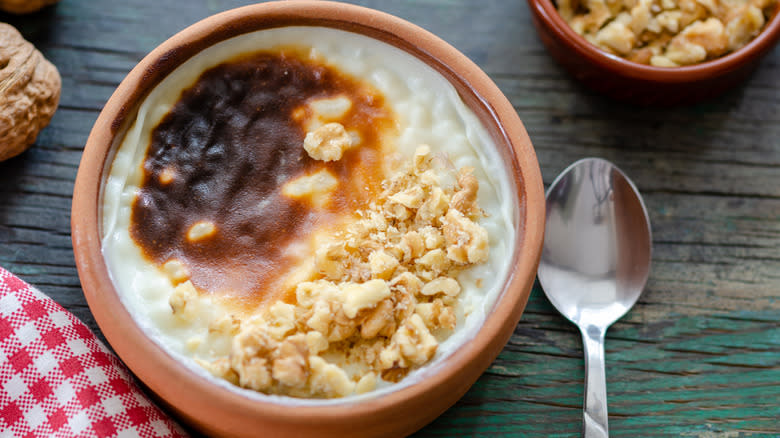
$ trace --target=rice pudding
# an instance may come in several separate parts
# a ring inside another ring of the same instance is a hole
[[[327,28],[287,27],[250,33],[213,45],[181,65],[147,96],[117,152],[103,190],[103,251],[120,297],[141,326],[168,351],[200,373],[209,373],[260,392],[301,397],[358,397],[358,393],[375,394],[415,382],[475,333],[498,295],[508,271],[515,226],[514,207],[500,202],[510,198],[510,178],[485,130],[444,78],[415,58],[391,46],[363,36]],[[369,316],[392,304],[393,320],[369,330]],[[368,221],[377,226],[347,254],[338,254]],[[436,213],[423,224],[415,218],[433,195],[438,201]],[[401,288],[415,300],[403,304],[395,295]],[[419,235],[424,247],[415,249],[411,233]],[[339,308],[315,308],[320,301]],[[338,329],[339,318],[350,322]]]

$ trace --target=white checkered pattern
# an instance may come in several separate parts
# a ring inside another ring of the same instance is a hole
[[[142,393],[125,367],[95,336],[83,323],[56,303],[0,267],[0,436],[31,437],[186,437],[186,433],[170,419]]]

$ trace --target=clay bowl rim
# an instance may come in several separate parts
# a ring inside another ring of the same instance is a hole
[[[541,251],[544,226],[544,195],[540,169],[528,135],[513,107],[497,87],[479,67],[443,40],[409,22],[385,13],[363,7],[332,2],[299,0],[294,2],[272,2],[246,6],[213,15],[181,31],[154,49],[125,78],[102,110],[87,141],[75,184],[72,208],[72,235],[75,257],[85,296],[95,319],[115,350],[139,378],[180,413],[207,412],[215,406],[282,421],[305,417],[312,421],[342,421],[346,418],[386,411],[409,399],[416,398],[446,381],[452,382],[469,363],[481,367],[477,376],[489,365],[507,341],[521,315],[531,291]],[[385,41],[410,53],[440,72],[454,85],[494,138],[499,135],[498,147],[515,179],[515,196],[521,207],[518,219],[514,263],[497,301],[475,336],[457,349],[425,379],[375,398],[325,405],[292,405],[251,399],[199,376],[164,350],[141,330],[120,300],[111,280],[101,250],[99,211],[103,180],[124,127],[135,114],[138,104],[158,82],[177,66],[204,48],[222,40],[256,30],[287,25],[318,25],[356,32]],[[178,385],[178,401],[190,397],[190,409],[183,409],[158,390],[175,381],[186,381],[188,385]],[[149,362],[161,364],[154,372],[150,370]],[[463,88],[473,95],[464,96]]]
[[[552,0],[527,0],[532,11],[549,30],[571,50],[577,52],[593,63],[603,68],[628,77],[663,83],[684,83],[713,78],[733,71],[762,57],[771,50],[780,38],[780,0],[776,5],[773,15],[759,34],[745,46],[722,57],[694,65],[675,67],[656,67],[627,60],[616,55],[612,55],[592,44],[573,30],[559,14]]]

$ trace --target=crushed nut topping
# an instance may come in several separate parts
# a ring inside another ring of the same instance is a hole
[[[241,320],[232,315],[222,317],[212,322],[209,330],[232,336],[230,355],[210,362],[198,362],[211,373],[243,387],[267,393],[304,397],[331,398],[372,391],[381,381],[396,382],[433,357],[440,343],[453,332],[464,312],[457,306],[461,288],[457,278],[458,272],[488,259],[488,233],[476,222],[484,214],[477,204],[478,183],[470,168],[462,168],[456,176],[446,178],[450,170],[436,166],[429,147],[421,146],[416,151],[413,162],[382,184],[383,191],[367,209],[357,212],[357,218],[317,248],[313,258],[315,276],[296,285],[294,303],[277,301],[257,315]],[[170,303],[174,313],[184,315],[197,295],[188,281],[176,287]]]
[[[557,0],[557,6],[560,14],[573,30],[604,50],[635,62],[662,67],[672,67],[695,64],[723,56],[744,46],[759,34],[774,10],[777,0]]]

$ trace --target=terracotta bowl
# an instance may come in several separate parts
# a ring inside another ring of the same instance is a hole
[[[188,424],[210,435],[227,436],[252,436],[361,437],[400,436],[409,434],[430,422],[458,400],[493,361],[510,337],[526,304],[535,276],[543,240],[544,196],[539,166],[527,133],[512,106],[491,80],[471,61],[439,38],[418,27],[395,17],[366,8],[329,2],[296,1],[267,3],[244,7],[210,17],[180,32],[151,52],[130,72],[104,107],[89,136],[76,180],[72,210],[72,234],[75,256],[83,289],[93,315],[113,348],[135,374],[147,385],[166,407]],[[111,280],[101,249],[100,218],[101,190],[114,154],[140,103],[151,89],[179,65],[203,49],[223,40],[252,31],[290,25],[310,25],[336,28],[362,34],[388,43],[409,53],[430,65],[454,85],[461,97],[486,127],[514,179],[513,198],[503,201],[517,203],[517,231],[511,271],[498,299],[476,336],[456,350],[428,378],[385,395],[358,402],[345,402],[327,405],[291,406],[252,399],[198,375],[168,354],[141,330],[121,302]]]
[[[646,105],[671,105],[692,103],[718,95],[746,78],[780,39],[780,2],[776,7],[772,17],[758,36],[744,47],[723,57],[696,65],[671,68],[660,68],[632,62],[606,52],[591,44],[584,38],[572,30],[559,14],[552,0],[527,0],[531,10],[533,21],[542,41],[554,58],[577,79],[593,89],[619,100]]]

